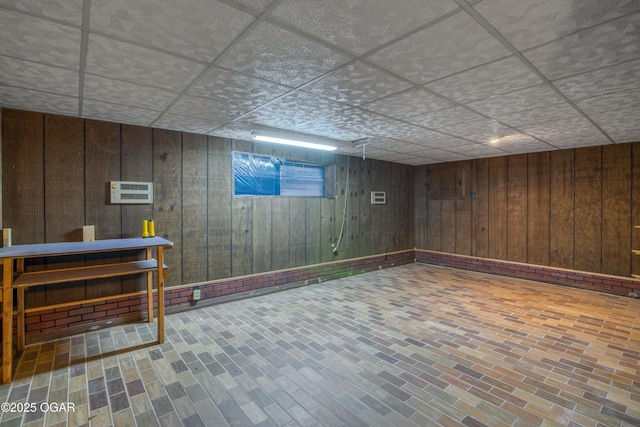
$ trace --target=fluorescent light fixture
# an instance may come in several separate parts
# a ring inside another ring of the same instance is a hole
[[[329,151],[333,151],[337,149],[337,147],[327,145],[305,142],[287,139],[267,136],[256,134],[254,131],[251,135],[252,139],[258,141],[275,143],[288,145],[309,148],[325,150]]]

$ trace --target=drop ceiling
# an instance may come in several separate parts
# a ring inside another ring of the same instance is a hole
[[[364,144],[367,157],[413,165],[636,141],[640,141],[640,1],[636,0],[321,0],[106,0],[0,0],[0,106],[249,140],[252,131],[338,145],[338,153],[361,156]]]

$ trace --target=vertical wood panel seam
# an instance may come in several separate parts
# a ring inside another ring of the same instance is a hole
[[[604,186],[603,182],[604,174],[604,151],[601,145],[599,149],[600,153],[600,198],[600,219],[599,223],[600,227],[600,248],[599,273],[603,272],[604,247],[603,240],[603,228],[604,230],[603,221],[604,207],[603,198],[604,192],[603,194]]]
[[[530,163],[530,159],[531,155],[527,154],[526,159],[526,178],[525,176],[526,187],[525,206],[524,213],[526,216],[524,223],[526,228],[525,239],[525,260],[529,260],[529,232],[528,228],[529,218],[529,195],[530,189],[529,185]]]
[[[87,133],[86,120],[82,118],[83,136],[83,156],[82,160],[83,164],[83,181],[82,179],[83,187],[83,197],[84,201],[83,206],[83,225],[87,225],[87,188],[86,184],[87,176],[87,139],[86,135]]]
[[[274,216],[273,214],[274,210],[273,201],[274,201],[273,197],[269,197],[270,213],[270,226],[269,243],[270,251],[269,268],[272,269],[274,264]],[[251,153],[256,153],[256,143],[254,140],[251,144]],[[252,258],[252,272],[254,271],[255,255]],[[252,239],[253,241],[255,231],[253,228],[253,220],[252,222]],[[269,154],[270,156],[274,156],[274,152],[272,147]],[[255,250],[252,241],[252,251]],[[252,213],[253,216],[253,210]]]
[[[440,184],[440,199],[438,204],[439,216],[439,246],[441,252],[443,249],[443,214],[442,185],[442,175],[441,173]]]
[[[490,242],[490,228],[491,230],[490,223],[491,225],[490,216],[490,212],[491,200],[490,193],[491,195],[490,188],[490,166],[491,162],[487,158],[486,165],[486,183],[487,201],[487,205],[485,210],[486,212],[486,230],[487,230],[485,255],[488,257],[489,256]]]
[[[471,246],[469,249],[469,253],[472,255],[477,255],[476,252],[476,214],[475,203],[473,203],[473,199],[471,198],[471,194],[476,187],[475,184],[476,173],[475,168],[476,161],[472,159],[469,163],[469,173],[471,174],[469,177],[469,203],[471,203]]]
[[[292,248],[291,225],[292,216],[291,211],[291,197],[287,197],[287,204],[288,220],[287,225],[288,223],[288,252],[287,250],[288,257],[287,268],[291,267],[292,265],[291,248]]]
[[[41,137],[42,151],[43,155],[41,159],[42,163],[43,190],[42,195],[42,206],[43,210],[41,214],[41,218],[45,218],[47,208],[46,205],[47,198],[46,197],[47,186],[46,173],[46,146],[45,142],[46,138],[46,123],[45,116],[43,113],[41,116],[41,130],[42,128]],[[46,244],[47,228],[47,221],[43,220],[43,234],[42,239]]]
[[[634,249],[633,244],[633,235],[635,230],[634,217],[634,187],[634,170],[635,148],[636,144],[632,142],[630,149],[631,154],[630,157],[630,202],[629,211],[630,225],[629,240],[628,242],[630,251]],[[630,275],[634,275],[633,266],[633,254],[629,259],[629,269]]]
[[[552,236],[551,238],[552,204],[552,191],[551,193],[552,183],[551,175],[552,173],[552,156],[550,151],[547,155],[548,161],[548,177],[547,181],[548,185],[548,216],[547,233],[548,237],[547,242],[548,250],[547,265],[551,266],[552,253],[551,250],[551,244]]]
[[[123,149],[124,151],[123,142],[123,129],[122,124],[119,124],[119,141],[118,139],[119,145],[119,180],[122,180],[122,168],[124,159],[123,158]],[[120,237],[123,237],[123,206],[119,204],[120,216],[120,232],[119,230]]]
[[[228,199],[229,213],[230,230],[228,238],[228,244],[230,249],[229,254],[229,270],[231,277],[233,274],[233,231],[234,227],[233,220],[233,206],[232,206],[234,194],[234,179],[233,158],[232,154],[233,150],[233,140],[229,138],[226,144],[226,149],[228,150],[228,154],[229,169],[231,176],[230,178],[231,180],[230,184],[231,186],[229,194],[230,194],[230,198]]]
[[[573,235],[574,242],[573,247],[574,255],[572,258],[572,268],[575,268],[576,264],[576,243],[577,219],[576,221],[577,204],[576,200],[577,194],[576,171],[577,153],[577,149],[573,149],[572,154],[573,166],[571,172],[571,182],[573,194],[573,207],[572,205],[573,213],[573,224],[574,228]]]
[[[209,192],[210,182],[209,184],[210,176],[209,166],[210,152],[210,143],[209,138],[206,134],[204,137],[206,146],[205,154],[206,162],[206,189],[205,187],[206,195],[206,202],[205,215],[206,219],[205,224],[205,245],[206,273],[206,277],[209,278],[209,273],[210,269],[209,262],[209,254],[210,250],[209,243]]]
[[[506,172],[505,170],[506,182],[505,194],[506,202],[506,210],[505,215],[506,223],[505,228],[506,226],[506,249],[504,254],[505,260],[509,260],[509,252],[510,246],[509,244],[510,240],[509,231],[510,229],[509,224],[509,220],[510,214],[509,216],[510,202],[510,188],[511,184],[510,179],[510,174],[509,159],[513,156],[508,156],[506,159]]]
[[[180,155],[181,155],[179,180],[180,196],[180,255],[181,263],[180,261],[181,277],[181,285],[184,281],[184,275],[185,271],[184,264],[184,257],[185,253],[184,248],[184,201],[184,166],[185,168],[184,159],[185,154],[184,151],[184,143],[183,139],[184,133],[180,131]]]
[[[426,249],[430,249],[429,242],[430,244],[429,231],[430,226],[429,219],[430,212],[429,205],[429,199],[431,187],[430,170],[430,165],[425,165],[425,181],[427,184],[425,190],[425,215],[424,219],[425,223],[425,228],[424,245]]]
[[[526,181],[525,190],[525,203],[524,216],[525,214],[524,223],[525,229],[524,258],[525,262],[529,262],[529,200],[531,189],[529,180],[530,178],[530,158],[532,153],[526,153],[526,172],[525,183]],[[536,184],[535,186],[538,191],[538,196],[540,189]]]
[[[454,223],[454,253],[458,254],[458,223],[457,219],[458,211],[458,204],[456,199],[453,203],[454,209],[453,207]],[[464,198],[464,191],[462,195]],[[463,177],[463,181],[464,183],[464,179]]]
[[[577,231],[578,233],[577,225],[578,221],[577,210],[578,210],[576,188],[576,174],[577,160],[578,158],[577,153],[577,149],[573,148],[571,151],[573,155],[573,165],[572,172],[571,176],[573,181],[573,254],[572,267],[575,268],[576,264],[576,259],[578,255],[576,248],[577,248]]]

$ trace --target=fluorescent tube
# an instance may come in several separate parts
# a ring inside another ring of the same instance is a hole
[[[305,142],[287,139],[274,137],[265,136],[252,133],[251,135],[254,140],[258,141],[276,143],[294,146],[332,151],[336,150],[337,147],[327,145]]]

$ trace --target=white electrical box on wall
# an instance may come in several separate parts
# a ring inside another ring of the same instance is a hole
[[[372,191],[371,194],[371,204],[386,204],[386,192]]]
[[[110,181],[110,192],[111,196],[110,200],[112,204],[149,204],[153,202],[153,182],[147,182],[115,181]]]

